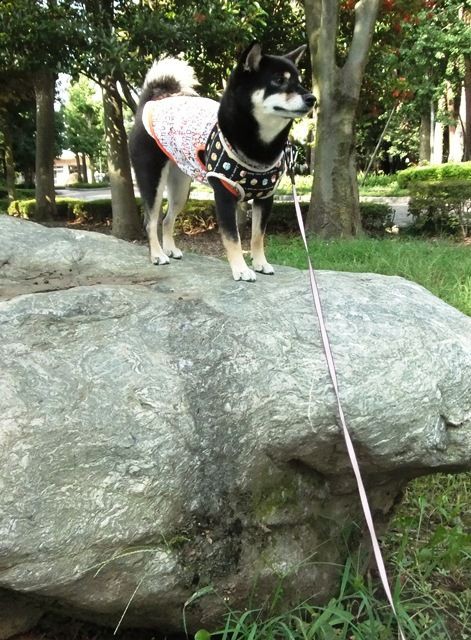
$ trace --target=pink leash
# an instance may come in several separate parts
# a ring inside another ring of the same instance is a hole
[[[296,154],[291,144],[285,151],[285,156],[287,167],[287,172],[291,180],[292,186],[294,203],[299,227],[306,251],[309,271],[310,284],[326,359],[336,399],[339,416],[347,449],[356,480],[360,498],[371,540],[378,570],[384,590],[398,625],[398,636],[401,640],[405,639],[393,600],[386,570],[376,533],[372,516],[355,451],[346,422],[341,402],[337,376],[332,350],[325,324],[319,290],[314,270],[310,259],[304,224],[295,185],[294,172]]]

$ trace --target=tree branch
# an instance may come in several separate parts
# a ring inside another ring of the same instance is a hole
[[[125,77],[123,72],[120,68],[116,75],[118,80],[125,100],[131,111],[135,114],[137,110],[137,103],[132,94],[130,86]]]
[[[379,4],[380,0],[359,0],[355,6],[355,23],[353,36],[348,57],[342,70],[342,79],[343,89],[345,93],[354,99],[358,99],[362,80],[373,36],[375,24],[379,8]]]
[[[318,98],[321,91],[321,86],[326,87],[334,82],[338,69],[335,63],[336,40],[338,25],[339,0],[305,0],[306,26],[310,49],[314,92]]]

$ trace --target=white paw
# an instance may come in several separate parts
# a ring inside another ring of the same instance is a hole
[[[256,272],[262,273],[268,275],[274,275],[274,270],[271,264],[270,264],[266,262],[260,263],[256,263],[254,262],[252,266]]]
[[[152,264],[156,265],[160,265],[169,264],[170,261],[168,256],[163,253],[161,253],[157,255],[151,256],[151,260]]]
[[[165,253],[171,258],[179,260],[180,259],[182,259],[183,255],[182,251],[175,247],[174,248],[168,249],[164,248]]]
[[[256,275],[254,271],[248,268],[241,270],[237,269],[233,269],[232,272],[234,280],[239,281],[253,282],[256,281]]]

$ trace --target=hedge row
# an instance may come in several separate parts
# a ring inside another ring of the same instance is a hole
[[[56,202],[57,210],[57,219],[68,220],[83,220],[89,222],[102,222],[112,217],[111,200],[100,200],[86,201],[63,198],[57,198]],[[189,200],[182,214],[177,218],[176,227],[177,231],[190,232],[194,229],[211,228],[216,225],[216,215],[213,201]],[[375,203],[361,203],[360,208],[363,226],[366,232],[376,235],[384,232],[393,222],[393,211],[388,205]],[[279,232],[293,232],[297,230],[297,223],[293,204],[289,202],[278,202],[274,204],[270,224],[270,229]],[[15,216],[35,220],[36,216],[35,199],[13,201],[8,208],[8,214]],[[308,205],[304,202],[301,206],[304,217],[307,213]]]
[[[394,213],[392,208],[388,204],[366,202],[360,204],[360,213],[364,230],[370,235],[380,235],[393,225]],[[189,226],[196,226],[201,220],[206,227],[217,222],[213,201],[189,201],[181,217],[180,228],[186,232]],[[298,231],[298,226],[293,202],[275,202],[273,208],[269,223],[269,230],[273,232],[285,233]],[[308,209],[308,203],[301,203],[301,210],[305,221]]]
[[[471,161],[455,164],[449,163],[438,165],[418,167],[412,167],[398,172],[397,177],[397,182],[401,188],[409,188],[414,184],[420,182],[426,182],[450,180],[471,180]]]
[[[85,201],[67,198],[56,198],[57,219],[68,220],[75,220],[80,219],[98,222],[104,221],[112,216],[111,201],[108,199],[89,201]],[[33,199],[17,200],[13,201],[9,204],[7,212],[10,215],[33,220],[37,219],[36,210],[36,201]]]
[[[436,182],[418,182],[411,185],[410,193],[409,212],[414,220],[413,226],[416,231],[435,234],[437,233],[458,234],[464,237],[471,235],[471,180],[451,180]]]

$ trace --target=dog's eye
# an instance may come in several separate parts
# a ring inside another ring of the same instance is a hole
[[[282,75],[277,75],[272,77],[271,82],[272,86],[279,88],[280,87],[285,83],[285,77]]]

